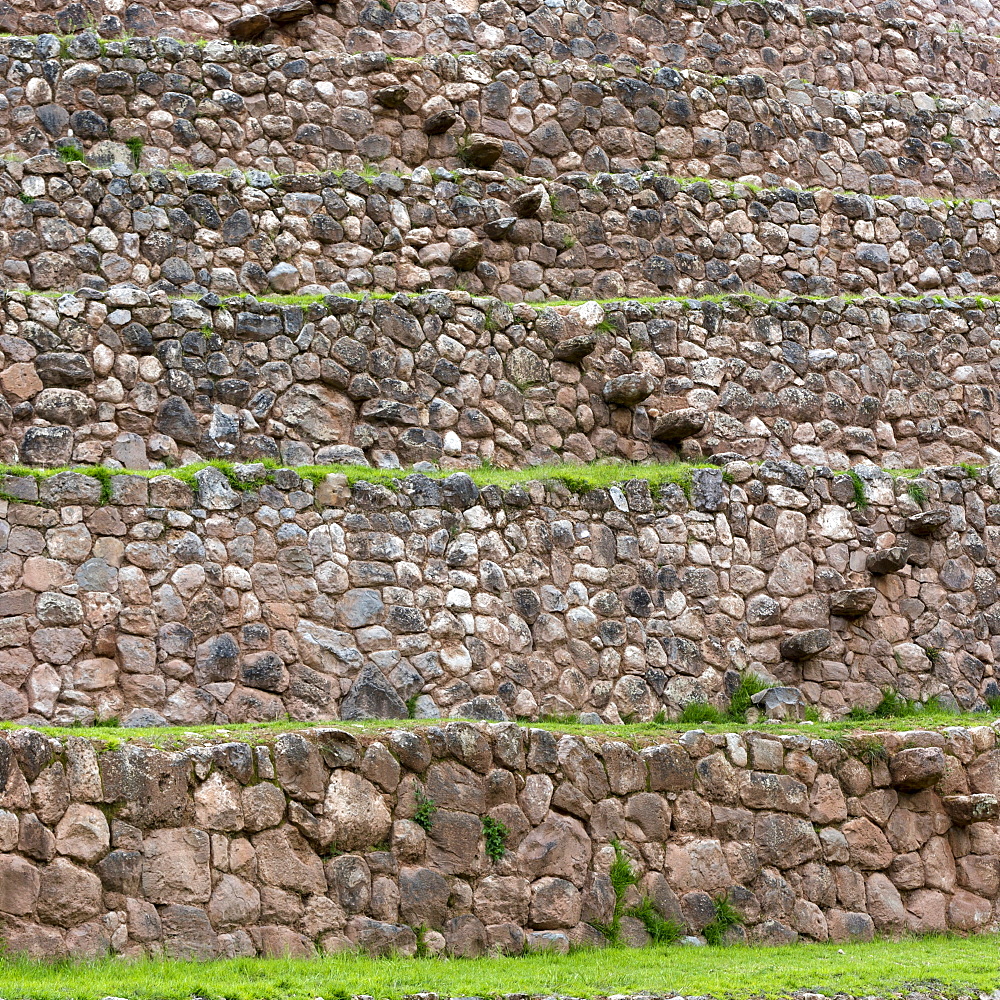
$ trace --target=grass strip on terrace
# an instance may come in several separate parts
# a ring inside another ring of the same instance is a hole
[[[113,469],[103,466],[67,466],[43,469],[20,465],[0,465],[0,476],[31,477],[42,480],[64,472],[73,472],[94,477],[106,483],[114,476],[136,476],[149,479],[161,476],[170,476],[194,486],[196,473],[210,467],[220,470],[234,488],[240,491],[252,490],[272,480],[274,472],[287,468],[317,484],[331,474],[345,475],[349,486],[361,482],[382,485],[394,490],[407,475],[417,474],[441,480],[457,472],[464,472],[480,487],[494,485],[504,489],[531,482],[561,483],[572,492],[580,493],[621,484],[631,480],[647,481],[652,491],[672,483],[687,492],[691,486],[694,470],[720,468],[708,462],[639,464],[606,462],[579,464],[570,463],[532,466],[524,469],[504,469],[486,463],[475,469],[434,469],[417,473],[413,468],[384,469],[358,465],[318,465],[287,467],[268,459],[259,462],[248,461],[242,468],[257,465],[264,470],[257,478],[248,479],[241,476],[236,463],[223,460],[213,460],[176,467],[144,470]],[[17,501],[0,490],[0,497]]]
[[[469,959],[370,958],[348,953],[309,959],[237,959],[203,963],[159,960],[38,963],[0,958],[0,987],[6,1000],[102,1000],[110,995],[135,1000],[340,1000],[362,993],[380,1000],[396,1000],[413,993],[432,991],[448,996],[493,997],[503,993],[556,994],[587,998],[644,991],[748,1000],[783,997],[796,990],[883,997],[920,990],[947,997],[993,991],[1000,985],[997,939],[993,934],[966,938],[930,937],[862,944],[802,944],[773,948],[655,946],[626,953],[582,949],[565,956],[543,953],[517,957]]]
[[[900,732],[990,725],[998,716],[997,712],[952,713],[932,708],[905,715],[802,722],[790,721],[743,723],[730,721],[693,723],[664,719],[649,722],[612,724],[582,724],[576,716],[558,717],[544,716],[536,721],[517,719],[516,723],[526,729],[536,728],[561,733],[624,741],[636,747],[668,741],[686,732],[697,730],[712,734],[732,733],[795,734],[820,739],[843,740],[857,734],[884,731]],[[180,749],[188,745],[239,741],[266,744],[284,732],[306,732],[311,728],[334,727],[362,734],[376,734],[400,728],[416,729],[458,720],[449,718],[350,721],[318,721],[302,722],[286,718],[278,721],[223,724],[210,724],[131,728],[119,726],[114,719],[79,727],[35,726],[30,727],[61,740],[75,735],[105,744],[104,749],[113,750],[125,743],[136,743],[167,749]],[[1,721],[0,732],[24,728],[21,724],[11,721]]]

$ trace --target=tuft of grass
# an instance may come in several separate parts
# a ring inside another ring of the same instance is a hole
[[[724,714],[704,700],[697,700],[686,703],[677,718],[677,722],[686,725],[695,725],[703,723],[717,724],[724,721]]]
[[[124,142],[129,151],[133,161],[133,164],[137,169],[140,163],[141,155],[145,145],[144,140],[139,136],[133,136],[126,139]]]
[[[870,710],[859,707],[852,708],[848,716],[851,720],[864,721],[875,719],[910,718],[924,714],[929,708],[918,701],[908,699],[890,687],[884,687],[882,691],[882,697],[879,703]],[[934,706],[929,706],[932,711]]]
[[[747,711],[752,707],[752,696],[772,686],[771,682],[753,671],[745,670],[741,674],[739,683],[731,697],[727,716],[729,720],[737,722],[746,722]]]
[[[77,162],[86,162],[86,157],[84,152],[75,146],[67,145],[59,147],[58,152],[58,156],[64,163]]]
[[[715,915],[712,921],[703,928],[703,934],[709,945],[718,946],[724,944],[726,934],[731,928],[742,924],[742,919],[739,914],[730,904],[728,892],[715,897],[713,901]]]
[[[677,921],[669,919],[663,917],[650,897],[644,895],[639,904],[632,908],[627,914],[640,919],[653,942],[658,945],[674,944],[686,934],[686,928]]]
[[[858,734],[858,735],[840,737],[836,742],[851,756],[856,757],[870,765],[880,761],[884,762],[888,760],[889,754],[883,739],[875,734]]]
[[[865,510],[869,508],[870,504],[867,495],[864,482],[855,470],[847,470],[846,475],[851,479],[853,490],[855,504],[858,510]]]

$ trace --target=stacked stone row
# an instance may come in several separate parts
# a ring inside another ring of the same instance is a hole
[[[631,912],[644,898],[681,932],[699,934],[716,916],[715,900],[724,893],[740,921],[726,934],[729,942],[866,941],[879,934],[980,931],[995,926],[1000,875],[995,849],[999,758],[994,728],[879,734],[883,758],[866,761],[830,740],[760,734],[707,736],[699,732],[637,750],[622,742],[456,722],[420,731],[392,730],[362,737],[334,728],[278,735],[271,746],[225,741],[168,753],[141,746],[110,750],[78,736],[62,742],[25,728],[0,737],[0,907],[8,948],[44,958],[160,955],[183,958],[308,955],[355,947],[373,954],[416,953],[418,932],[425,950],[462,957],[605,944],[618,907],[617,936],[632,947],[650,943],[645,927]],[[608,871],[618,855],[626,858],[638,880],[618,902]],[[503,825],[502,852],[485,850],[483,818]]]
[[[566,489],[478,487],[461,472],[438,482],[415,474],[388,489],[328,476],[317,486],[286,469],[266,486],[263,466],[235,466],[233,482],[213,466],[195,473],[193,488],[171,476],[112,475],[106,486],[86,475],[65,472],[40,480],[5,477],[0,541],[0,716],[28,723],[86,724],[116,718],[135,726],[335,718],[476,717],[497,719],[591,713],[610,722],[676,713],[692,700],[724,707],[745,670],[794,686],[826,716],[838,717],[857,704],[874,709],[888,687],[915,701],[936,698],[942,707],[982,710],[998,694],[997,467],[979,479],[949,468],[910,484],[865,472],[866,509],[854,509],[855,481],[782,463],[729,463],[724,470],[695,471],[688,496],[677,483],[652,492],[642,480],[572,498]]]
[[[555,181],[511,179],[496,171],[418,169],[407,175],[327,174],[272,176],[256,170],[183,174],[170,170],[132,174],[124,168],[95,170],[48,152],[3,167],[0,186],[7,194],[0,212],[0,249],[7,286],[65,291],[85,283],[98,288],[126,281],[173,295],[328,291],[416,291],[428,288],[459,288],[513,302],[672,294],[697,296],[744,291],[768,296],[788,292],[827,296],[844,292],[990,294],[999,291],[997,201],[944,201],[746,186],[738,183],[681,181],[652,171],[633,174],[565,174]]]
[[[104,43],[84,33],[63,44],[55,35],[5,41],[16,102],[0,108],[0,148],[23,157],[68,142],[93,160],[149,168],[177,163],[220,170],[242,167],[287,173],[378,164],[385,169],[501,165],[505,172],[550,178],[569,171],[597,172],[640,168],[656,159],[670,173],[698,177],[749,178],[768,186],[786,183],[884,194],[983,195],[996,191],[995,109],[989,98],[941,97],[920,89],[887,94],[749,73],[720,77],[665,65],[638,72],[632,63],[609,66],[578,59],[559,62],[513,47],[471,55],[430,55],[414,60],[391,59],[384,51],[338,56],[275,46],[187,45],[168,38]]]
[[[279,461],[291,465],[344,462],[394,468],[425,460],[465,469],[487,460],[504,467],[565,461],[784,458],[841,469],[866,461],[896,469],[990,461],[996,459],[996,306],[975,300],[827,300],[613,303],[538,309],[453,292],[367,301],[331,296],[310,305],[280,305],[254,299],[172,298],[162,286],[157,292],[119,284],[55,297],[7,293],[0,347],[0,458],[48,468],[81,461],[142,470],[215,458]]]

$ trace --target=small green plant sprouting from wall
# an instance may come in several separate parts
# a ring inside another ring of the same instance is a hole
[[[75,162],[86,162],[86,157],[83,151],[74,146],[67,146],[59,147],[58,152],[59,157],[64,163]]]
[[[125,144],[129,151],[133,161],[133,165],[138,168],[142,152],[145,144],[143,139],[139,136],[132,136],[125,140]]]
[[[906,491],[910,499],[916,504],[921,505],[927,501],[927,493],[926,489],[922,484],[916,483],[911,483],[906,486]]]
[[[506,841],[510,831],[502,822],[486,815],[482,820],[483,831],[487,856],[494,862],[500,861],[507,852]]]
[[[726,943],[725,938],[728,931],[732,928],[742,924],[742,919],[731,903],[728,892],[715,897],[713,901],[715,915],[713,920],[703,928],[703,934],[708,944],[718,946]]]
[[[35,202],[35,198],[23,192],[18,195],[20,201],[27,206]]]
[[[864,483],[860,476],[852,469],[845,473],[851,478],[855,503],[858,510],[867,510],[870,505],[866,492]]]
[[[650,897],[644,896],[638,905],[632,908],[628,915],[635,917],[641,921],[654,944],[675,944],[685,935],[685,928],[677,921],[669,919],[663,917]]]
[[[413,930],[416,938],[416,947],[415,958],[427,958],[431,954],[427,946],[425,939],[427,931],[426,925],[421,924]]]
[[[879,761],[884,762],[888,760],[889,753],[882,739],[874,734],[863,734],[855,736],[843,737],[837,741],[848,754],[857,758],[870,765]]]
[[[433,824],[433,815],[437,811],[437,807],[433,799],[425,795],[422,791],[418,789],[415,794],[417,805],[413,818],[415,823],[422,827],[425,831],[430,831]]]
[[[747,712],[752,705],[752,696],[772,686],[772,683],[755,672],[747,670],[741,673],[740,680],[730,699],[730,705],[727,714],[729,721],[738,722],[746,722]]]
[[[616,857],[609,870],[608,875],[616,899],[611,922],[607,924],[594,924],[595,928],[603,934],[611,945],[620,943],[621,932],[620,928],[622,916],[631,916],[641,921],[655,944],[676,943],[684,934],[684,927],[677,922],[663,917],[650,897],[644,895],[637,905],[626,911],[625,904],[628,890],[638,883],[638,876],[619,841],[615,840],[611,842]]]

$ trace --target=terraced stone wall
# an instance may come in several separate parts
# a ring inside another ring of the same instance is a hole
[[[394,490],[328,476],[315,485],[286,470],[264,487],[262,466],[237,467],[236,486],[214,467],[195,473],[195,488],[170,476],[111,476],[104,504],[100,481],[74,472],[37,480],[7,476],[0,484],[0,717],[62,724],[116,718],[132,725],[307,719],[448,715],[493,718],[596,712],[609,721],[648,719],[697,699],[723,705],[747,668],[800,687],[808,701],[830,716],[878,703],[886,686],[911,698],[976,709],[1000,692],[994,673],[1000,630],[996,571],[1000,516],[997,467],[970,479],[963,469],[944,469],[911,481],[860,468],[858,480],[775,462],[756,468],[740,462],[692,473],[689,498],[677,483],[651,492],[644,481],[572,497],[565,487],[478,488],[464,473],[439,481],[411,475]]]
[[[534,0],[515,3],[469,0],[456,4],[407,2],[387,8],[372,0],[345,0],[335,5],[318,4],[302,21],[272,25],[261,37],[264,41],[328,52],[384,51],[401,57],[489,51],[510,47],[559,60],[577,58],[604,62],[619,57],[722,75],[753,72],[802,78],[836,88],[891,92],[895,90],[927,90],[950,96],[959,93],[988,94],[996,71],[993,65],[1000,23],[991,4],[936,4],[932,9],[893,2],[869,5],[847,2],[832,8],[795,6],[781,3],[656,3],[598,6],[573,2],[543,5]],[[29,34],[73,32],[92,24],[105,37],[158,35],[193,40],[226,38],[232,22],[255,11],[271,10],[276,3],[235,4],[194,0],[149,0],[142,2],[43,4],[14,0],[0,9],[0,22],[7,32]]]
[[[7,195],[0,212],[0,249],[7,285],[66,291],[88,275],[176,293],[294,292],[343,284],[349,289],[385,291],[456,288],[509,301],[713,294],[747,291],[768,296],[783,292],[828,296],[844,292],[987,294],[999,291],[997,201],[928,202],[917,197],[856,195],[780,188],[765,190],[723,182],[685,184],[658,174],[565,174],[557,182],[510,179],[495,171],[418,169],[409,176],[343,174],[268,176],[259,171],[185,174],[95,170],[44,153],[0,172],[0,189]]]
[[[9,84],[24,96],[0,108],[0,149],[23,156],[69,140],[98,162],[111,158],[132,168],[134,152],[123,144],[130,138],[143,140],[139,164],[146,168],[180,163],[221,170],[251,167],[287,173],[377,163],[388,169],[461,165],[473,155],[476,166],[497,162],[504,171],[550,178],[565,172],[637,169],[654,160],[669,173],[697,177],[752,178],[768,186],[786,183],[869,192],[981,197],[997,191],[994,104],[964,91],[955,97],[830,90],[798,79],[770,82],[752,73],[723,78],[667,67],[637,77],[632,64],[620,70],[580,60],[558,62],[513,47],[466,56],[432,55],[416,60],[392,59],[383,51],[341,57],[276,46],[187,45],[168,39],[105,43],[103,56],[96,35],[82,33],[63,45],[56,36],[3,40]]]
[[[697,733],[643,747],[502,725],[454,723],[424,730],[355,733],[329,728],[277,736],[272,744],[222,743],[169,752],[133,745],[114,748],[76,736],[63,742],[26,729],[0,735],[0,920],[8,949],[45,958],[162,955],[199,959],[255,955],[311,955],[316,949],[415,954],[418,928],[427,951],[462,956],[604,944],[616,905],[608,870],[620,851],[639,877],[624,897],[617,933],[630,946],[649,944],[649,934],[631,911],[644,899],[679,928],[699,935],[715,916],[714,898],[725,892],[740,919],[726,939],[776,945],[802,940],[857,942],[882,934],[994,931],[1000,882],[997,854],[998,755],[994,728],[881,734],[873,740],[881,756],[855,756],[832,740],[755,733],[708,736]],[[502,852],[487,853],[483,821],[503,824]]]
[[[131,469],[210,458],[275,459],[290,464],[348,462],[393,467],[431,460],[450,468],[471,468],[486,460],[507,468],[546,462],[694,458],[782,458],[840,469],[865,461],[902,469],[996,459],[996,307],[992,302],[877,299],[767,302],[753,300],[628,302],[537,310],[453,292],[367,301],[330,297],[311,305],[277,305],[267,301],[169,298],[166,292],[121,285],[52,298],[8,293],[0,347],[0,458],[44,467],[108,461]],[[183,278],[182,261],[175,258],[160,271]]]

